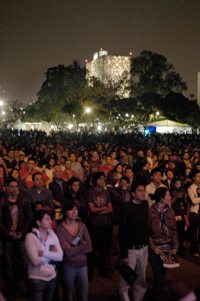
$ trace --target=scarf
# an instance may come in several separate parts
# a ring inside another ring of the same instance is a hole
[[[158,213],[159,213],[160,219],[160,223],[161,227],[163,230],[165,237],[165,239],[168,234],[169,236],[169,227],[168,220],[166,214],[166,213],[169,209],[169,206],[167,206],[163,208],[162,208],[156,203],[155,202],[155,207]]]

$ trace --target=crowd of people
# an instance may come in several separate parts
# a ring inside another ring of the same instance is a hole
[[[112,133],[98,134],[75,134],[55,133],[50,137],[40,131],[29,132],[6,130],[1,132],[0,141],[0,220],[1,245],[3,250],[3,275],[6,281],[6,286],[3,292],[10,300],[14,300],[18,289],[18,283],[15,266],[17,260],[27,291],[27,295],[30,300],[59,300],[59,286],[62,286],[63,300],[73,301],[73,291],[75,286],[78,300],[88,301],[88,280],[92,282],[95,276],[94,269],[104,278],[111,280],[113,271],[127,265],[137,272],[137,277],[132,288],[135,301],[144,300],[147,287],[146,282],[146,269],[149,258],[151,264],[154,278],[152,298],[159,300],[164,288],[165,275],[167,270],[163,265],[162,256],[165,252],[186,257],[184,240],[188,239],[191,244],[191,255],[199,256],[198,233],[199,229],[200,179],[200,141],[197,135],[156,134],[146,138],[139,134],[116,135]],[[129,300],[129,290],[130,286],[121,274],[119,280],[119,300]]]

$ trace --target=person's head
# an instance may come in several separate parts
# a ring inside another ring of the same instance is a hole
[[[69,157],[69,158],[71,162],[75,162],[76,160],[76,153],[74,152],[70,152]]]
[[[131,185],[131,194],[133,197],[135,201],[140,202],[145,200],[146,198],[146,189],[144,184],[139,182],[136,182]]]
[[[55,178],[56,179],[61,180],[63,176],[63,172],[61,166],[57,165],[55,166],[54,166],[53,170],[53,174]]]
[[[125,158],[127,154],[127,150],[124,148],[123,147],[120,151],[120,155],[123,159],[124,156]]]
[[[168,162],[169,162],[169,155],[168,154],[164,154],[163,157],[163,161]]]
[[[54,158],[50,158],[48,162],[47,167],[48,169],[52,169],[56,164],[56,162]]]
[[[144,152],[141,150],[140,149],[137,153],[138,157],[144,158]]]
[[[18,181],[19,177],[19,171],[15,168],[11,170],[13,171],[10,172],[10,176],[13,178],[17,179]]]
[[[193,179],[195,184],[198,186],[200,186],[200,171],[198,170],[197,169],[194,173]]]
[[[130,181],[128,177],[124,176],[122,176],[119,180],[121,187],[125,189],[125,188],[128,189]]]
[[[200,162],[197,162],[194,166],[194,170],[199,170],[200,172]]]
[[[198,151],[194,151],[193,154],[194,158],[199,158],[199,152]]]
[[[157,188],[154,195],[155,197],[155,201],[156,203],[160,203],[163,206],[169,205],[168,206],[171,204],[171,198],[169,190],[165,187],[159,187],[161,188]]]
[[[111,151],[110,154],[110,155],[113,161],[114,160],[116,159],[117,153],[115,151]]]
[[[123,171],[123,168],[121,164],[117,164],[114,168],[114,169],[117,173],[121,173],[122,175]]]
[[[115,172],[116,171],[110,170],[107,175],[107,184],[109,184],[114,187],[116,185],[118,178]]]
[[[66,156],[61,156],[60,161],[60,163],[65,164],[67,159]]]
[[[133,169],[129,166],[127,166],[125,170],[125,174],[129,179],[133,179],[132,178],[134,174]]]
[[[153,163],[156,163],[158,159],[156,155],[155,155],[152,157]]]
[[[66,160],[65,165],[65,166],[67,170],[71,170],[72,164],[73,163],[69,160]]]
[[[159,184],[161,183],[162,178],[162,174],[160,169],[158,168],[154,168],[151,172],[151,178],[154,183]]]
[[[27,163],[26,162],[22,160],[23,161],[19,161],[19,165],[20,169],[25,168],[27,167]]]
[[[152,150],[150,149],[148,149],[147,152],[147,157],[148,157],[152,158],[153,156]]]
[[[8,157],[11,159],[15,158],[14,157],[14,150],[11,149],[8,154]]]
[[[95,149],[92,153],[92,157],[93,159],[97,159],[98,157],[98,153]]]
[[[171,186],[172,190],[179,190],[181,187],[181,179],[179,177],[175,177],[172,181]]]
[[[81,163],[83,159],[82,155],[78,155],[76,159],[77,162]]]
[[[183,157],[184,160],[189,160],[189,153],[188,152],[184,152]]]
[[[34,183],[35,187],[40,188],[42,188],[44,185],[43,175],[39,172],[37,172],[32,175],[32,180]]]
[[[69,219],[70,220],[76,220],[78,216],[78,207],[76,203],[74,201],[70,200],[66,202],[65,201],[62,207],[62,211],[63,219],[65,220]]]
[[[104,172],[95,172],[93,176],[92,182],[94,187],[98,186],[103,188],[105,185],[105,176]]]
[[[37,228],[39,230],[41,229],[46,230],[51,229],[52,225],[52,221],[50,212],[44,209],[39,209],[34,212],[33,217],[31,221],[31,223],[32,227]]]
[[[124,175],[125,173],[125,171],[128,166],[127,162],[126,164],[125,162],[122,166],[123,172]]]
[[[112,159],[110,155],[107,155],[105,159],[106,164],[109,166],[111,165]]]
[[[28,169],[33,170],[35,168],[36,164],[36,159],[32,157],[28,159],[27,165]]]
[[[187,167],[185,170],[185,177],[189,177],[191,173],[191,168]]]
[[[165,172],[168,180],[171,180],[174,176],[173,171],[171,169],[167,169]]]
[[[7,188],[8,196],[15,197],[17,197],[19,193],[18,182],[15,178],[12,178],[8,179],[6,186]]]
[[[82,166],[87,170],[91,169],[90,168],[90,166],[88,162],[86,161],[88,160],[83,160],[82,162]]]
[[[80,187],[80,183],[79,179],[75,177],[72,177],[68,180],[67,185],[70,190],[71,188],[71,190],[73,193],[77,193],[78,192]]]

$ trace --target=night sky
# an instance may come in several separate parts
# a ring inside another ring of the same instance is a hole
[[[144,49],[153,51],[163,55],[174,65],[176,71],[188,85],[188,90],[185,95],[195,94],[197,97],[197,73],[200,69],[200,0],[194,0],[77,0],[0,0],[0,34],[1,38],[0,49],[0,91],[4,89],[5,93],[0,93],[0,98],[5,101],[17,99],[21,102],[26,102],[38,92],[45,78],[44,74],[48,68],[62,64],[66,66],[72,63],[73,59],[78,59],[84,65],[85,59],[92,60],[93,54],[101,48],[107,50],[109,54],[128,55],[130,51],[136,56]]]

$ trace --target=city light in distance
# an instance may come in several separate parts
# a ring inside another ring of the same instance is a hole
[[[5,115],[5,111],[2,111],[2,115]]]
[[[0,106],[2,106],[4,104],[3,101],[0,101]]]
[[[132,56],[132,52],[129,52],[129,55]]]
[[[156,114],[157,116],[161,114],[157,111]]]
[[[86,58],[85,60],[86,64],[88,61]]]
[[[127,117],[129,117],[129,114],[127,113],[124,115]]]
[[[90,108],[86,108],[85,112],[86,111],[88,113],[92,112],[91,111],[91,109]]]

